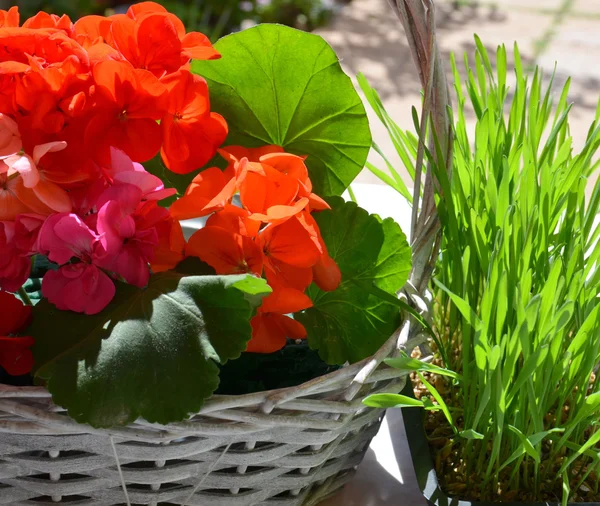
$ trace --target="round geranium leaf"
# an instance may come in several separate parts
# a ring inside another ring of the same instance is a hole
[[[222,38],[215,46],[223,58],[217,60],[192,62],[192,71],[204,77],[209,83],[211,109],[225,116],[229,126],[229,135],[225,144],[253,147],[269,144],[279,145],[291,153],[308,156],[306,161],[316,193],[322,195],[341,195],[364,166],[371,143],[369,124],[363,104],[350,79],[342,70],[335,52],[321,37],[281,25],[264,24]]]
[[[407,280],[411,269],[411,251],[406,238],[399,225],[390,218],[382,220],[376,215],[372,215],[352,202],[345,202],[340,196],[327,199],[332,209],[316,213],[315,217],[329,252],[338,265],[342,273],[342,282],[336,290],[326,293],[313,284],[308,291],[314,306],[294,315],[307,328],[309,347],[318,350],[321,357],[329,364],[342,364],[347,361],[356,362],[374,354],[400,324],[400,314],[396,305],[389,303],[386,299],[400,290]],[[389,296],[382,299],[381,294]]]
[[[56,404],[67,408],[70,416],[79,422],[98,427],[107,427],[131,423],[139,417],[161,424],[182,420],[197,412],[218,386],[218,365],[240,356],[251,336],[250,319],[254,312],[254,301],[271,291],[265,281],[250,275],[227,276],[205,275],[185,276],[182,272],[170,271],[153,275],[145,290],[119,283],[115,298],[101,313],[91,316],[58,310],[44,299],[35,308],[35,318],[28,332],[36,339],[34,354],[38,367],[36,375],[45,380]]]

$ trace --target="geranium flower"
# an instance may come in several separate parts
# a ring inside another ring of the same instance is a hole
[[[271,353],[277,351],[285,346],[287,338],[294,339],[302,339],[306,337],[306,330],[302,324],[286,315],[311,307],[313,302],[301,291],[293,288],[272,284],[273,292],[263,300],[263,304],[259,309],[257,315],[251,319],[252,337],[247,346],[246,352]]]
[[[138,187],[142,191],[142,200],[151,200],[158,201],[176,194],[176,189],[172,188],[165,189],[164,184],[161,179],[146,171],[142,165],[131,160],[124,152],[111,146],[111,167],[105,172],[112,184],[130,184]]]
[[[19,14],[18,7],[14,6],[7,10],[0,10],[0,28],[5,27],[19,27],[20,18]]]
[[[321,210],[330,209],[330,206],[320,197],[312,192],[312,183],[309,177],[308,170],[304,162],[305,157],[294,155],[290,153],[268,153],[260,156],[260,162],[274,168],[284,174],[297,180],[299,184],[299,197],[309,198],[309,206],[311,210]]]
[[[207,226],[195,232],[189,240],[186,249],[186,256],[196,256],[214,268],[217,274],[228,274],[251,273],[262,276],[263,264],[263,257],[260,247],[252,239],[219,227]]]
[[[92,230],[76,214],[60,213],[48,218],[40,230],[38,242],[38,250],[52,261],[60,265],[58,270],[46,272],[42,282],[42,294],[59,309],[91,314],[99,313],[114,298],[115,288],[113,281],[98,267],[98,263],[105,259],[107,252],[100,241],[100,237]],[[74,258],[76,262],[66,264]]]
[[[321,235],[320,229],[313,216],[308,212],[302,212],[297,217],[301,224],[309,233],[313,241],[317,239],[321,255],[316,263],[312,268],[313,280],[318,287],[324,291],[333,291],[337,289],[342,279],[342,274],[340,269],[334,259],[330,256],[326,245]]]
[[[245,209],[231,204],[226,204],[223,209],[211,215],[206,222],[206,226],[216,226],[244,236],[254,238],[259,232],[261,223],[255,220],[249,218],[251,213]]]
[[[0,160],[18,153],[22,148],[22,143],[17,123],[8,115],[0,113]]]
[[[15,292],[23,285],[29,276],[31,265],[29,258],[17,247],[16,232],[16,226],[14,222],[8,221],[0,221],[0,290],[5,290]]]
[[[14,244],[23,255],[33,255],[37,253],[37,243],[39,232],[46,219],[44,216],[33,214],[19,214],[14,222],[15,226],[15,234],[13,240]]]
[[[83,65],[74,57],[70,57],[47,68],[39,68],[34,71],[29,71],[20,77],[16,86],[14,95],[19,106],[19,110],[23,117],[19,119],[21,126],[27,126],[27,130],[33,130],[42,134],[60,134],[69,120],[79,117],[89,110],[90,106],[89,95],[92,82],[87,65]],[[46,136],[41,138],[45,141],[50,139]]]
[[[299,197],[299,181],[267,165],[262,164],[248,164],[248,171],[240,185],[240,196],[243,206],[251,212],[250,219],[273,224],[281,223],[294,216],[308,206],[309,199],[305,197]]]
[[[302,290],[306,288],[312,280],[312,268],[318,261],[322,253],[318,241],[296,216],[279,225],[266,227],[257,237],[264,256],[265,273],[269,284],[287,285]]]
[[[159,222],[155,226],[158,236],[158,244],[155,249],[152,259],[151,266],[152,271],[156,273],[166,271],[174,268],[185,258],[184,254],[186,243],[180,222],[169,217]]]
[[[163,6],[153,2],[143,2],[132,5],[127,11],[127,15],[116,17],[112,29],[113,42],[116,48],[137,68],[146,68],[160,78],[166,74],[174,72],[187,63],[192,59],[199,59],[203,60],[220,58],[219,54],[214,48],[206,36],[197,32],[191,32],[186,35],[185,27],[179,18],[166,10]]]
[[[210,111],[208,88],[205,80],[201,77],[193,74],[187,70],[181,70],[168,76],[160,81],[168,88],[168,102],[167,113],[162,119],[161,124],[164,142],[161,152],[162,159],[167,167],[174,172],[184,174],[200,168],[208,162],[216,153],[218,148],[224,141],[227,136],[228,130],[227,124],[222,116]]]
[[[170,208],[171,214],[174,218],[181,220],[191,219],[201,217],[223,209],[231,200],[236,190],[236,181],[234,178],[227,180],[225,174],[218,167],[212,167],[201,172],[194,178],[186,190],[185,195],[173,203]]]
[[[0,219],[8,220],[15,219],[18,214],[33,212],[37,214],[46,215],[56,212],[70,212],[72,208],[71,201],[66,191],[52,181],[48,180],[43,171],[38,170],[38,165],[46,153],[63,150],[66,146],[66,142],[58,141],[35,146],[32,156],[22,153],[15,154],[4,158],[0,161],[0,185],[4,182],[4,188],[0,187]]]
[[[157,122],[164,114],[166,103],[166,87],[148,71],[134,68],[129,63],[108,60],[97,63],[92,71],[95,85],[96,111],[88,125],[85,133],[86,145],[101,165],[109,166],[111,162],[111,146],[122,150],[133,160],[137,162],[147,161],[156,155],[160,149],[162,141],[161,127]]]
[[[233,177],[237,170],[237,167],[241,160],[245,158],[250,162],[259,163],[261,157],[267,154],[276,153],[283,153],[284,149],[280,146],[274,145],[266,145],[256,148],[246,148],[242,146],[232,145],[219,149],[218,152],[228,163],[225,173],[230,177]]]
[[[47,68],[71,58],[78,63],[82,71],[89,71],[89,57],[84,48],[64,32],[50,29],[41,29],[6,26],[0,29],[0,70],[4,73],[23,73]]]
[[[34,340],[30,337],[19,337],[13,336],[23,330],[29,324],[31,317],[31,307],[25,305],[13,295],[4,291],[0,291],[0,309],[2,312],[2,317],[0,320],[0,365],[8,374],[17,376],[29,373],[33,366],[34,362],[32,353],[29,348],[34,344]]]
[[[142,288],[147,284],[150,275],[149,264],[153,258],[154,250],[158,243],[158,235],[154,227],[141,229],[136,226],[134,214],[142,199],[143,193],[141,189],[136,186],[128,184],[121,184],[107,189],[100,198],[98,205],[99,209],[97,217],[97,229],[106,254],[103,258],[98,260],[98,264],[104,268],[119,275],[128,283]]]
[[[334,259],[330,257],[328,253],[325,252],[319,259],[312,269],[314,282],[322,291],[333,291],[337,289],[341,282],[342,278],[342,274],[340,269]]]
[[[41,10],[40,12],[28,19],[22,24],[23,28],[49,28],[61,30],[65,32],[71,38],[74,34],[74,27],[69,16],[65,15],[59,16],[55,14],[49,14]]]

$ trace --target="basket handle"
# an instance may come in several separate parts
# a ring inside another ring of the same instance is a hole
[[[450,113],[451,99],[436,36],[435,23],[435,11],[433,0],[388,0],[404,28],[408,42],[424,91],[424,98],[421,113],[419,139],[416,162],[411,225],[412,267],[409,282],[397,295],[411,303],[422,316],[428,317],[428,306],[423,296],[429,281],[439,253],[441,232],[435,201],[435,192],[444,198],[430,163],[426,171],[422,197],[421,188],[426,141],[437,165],[445,169],[450,179],[452,170],[453,133]],[[397,355],[401,350],[408,351],[424,342],[426,338],[419,323],[410,316],[371,358],[355,377],[342,397],[349,402],[358,394],[369,377],[387,357]],[[438,141],[443,160],[438,160],[434,139]],[[426,140],[428,125],[430,134]]]
[[[452,170],[453,129],[450,116],[451,102],[446,76],[436,36],[435,21],[435,9],[433,0],[388,0],[404,28],[413,59],[417,68],[424,94],[420,120],[419,142],[416,161],[411,224],[411,244],[413,251],[413,266],[410,278],[412,284],[420,294],[426,289],[439,252],[440,242],[440,225],[434,198],[436,191],[443,197],[437,180],[430,165],[426,171],[422,197],[421,192],[425,146],[427,141],[438,167],[444,167],[450,179]],[[443,159],[438,161],[434,143],[434,133],[438,140]],[[426,133],[428,124],[430,133],[426,140]]]

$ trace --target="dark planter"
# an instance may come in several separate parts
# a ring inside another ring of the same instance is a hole
[[[439,485],[423,423],[423,411],[419,408],[402,408],[402,412],[406,434],[419,488],[429,506],[560,506],[560,502],[505,502],[501,503],[493,502],[467,501],[449,497],[443,492]],[[569,503],[568,506],[600,506],[599,502],[579,502],[577,503]],[[412,395],[412,388],[403,391],[404,395]]]

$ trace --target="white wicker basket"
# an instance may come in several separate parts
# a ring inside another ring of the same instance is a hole
[[[108,430],[98,430],[76,423],[52,403],[47,390],[0,386],[0,505],[21,506],[60,504],[95,506],[111,506],[119,504],[166,504],[208,506],[236,506],[316,504],[344,484],[361,461],[368,444],[377,431],[383,414],[381,410],[366,408],[360,403],[366,394],[378,391],[400,391],[406,382],[404,374],[379,363],[396,347],[390,344],[375,357],[295,387],[240,396],[216,396],[210,399],[199,414],[185,422],[162,426],[140,421],[130,426]]]

